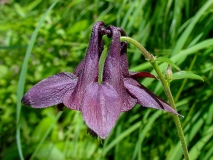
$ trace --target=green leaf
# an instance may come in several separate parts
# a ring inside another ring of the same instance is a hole
[[[198,159],[198,158],[201,153],[202,149],[209,141],[212,137],[213,127],[212,125],[209,129],[208,127],[208,129],[202,138],[198,141],[197,142],[191,149],[189,153],[189,154],[192,160],[193,159]]]
[[[177,72],[172,75],[172,80],[181,79],[188,78],[200,80],[204,81],[204,79],[200,76],[188,71],[179,71],[181,72]]]
[[[166,57],[158,57],[156,60],[156,61],[165,62],[169,64],[175,68],[179,71],[181,70],[175,63],[168,58]]]
[[[177,42],[172,54],[173,56],[178,54],[181,50],[185,44],[187,40],[192,32],[193,29],[195,28],[196,24],[202,16],[202,15],[206,13],[207,10],[211,7],[212,7],[213,3],[213,1],[209,0],[210,1],[206,1],[206,3],[201,7],[203,8],[200,8],[198,12],[195,14],[190,23],[181,35]]]

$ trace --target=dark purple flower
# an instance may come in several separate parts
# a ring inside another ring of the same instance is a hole
[[[120,42],[120,34],[122,35],[126,33],[121,29],[113,26],[105,27],[104,22],[97,22],[93,28],[89,44],[85,58],[82,60],[73,73],[62,72],[41,81],[30,89],[24,96],[22,99],[22,104],[29,105],[35,108],[42,108],[54,105],[60,105],[62,104],[71,109],[81,111],[85,122],[89,128],[102,138],[106,138],[115,124],[121,112],[131,110],[136,103],[146,107],[149,107],[163,110],[178,114],[175,110],[171,108],[168,104],[135,80],[135,79],[147,77],[156,78],[148,72],[143,72],[137,73],[128,71],[128,64],[126,55],[127,49],[127,43],[123,42]],[[101,84],[98,84],[98,67],[99,59],[104,47],[103,40],[102,38],[105,33],[108,37],[112,37],[112,41],[109,50],[108,55],[105,62],[103,74],[103,79]]]

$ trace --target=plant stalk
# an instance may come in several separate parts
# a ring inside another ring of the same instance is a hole
[[[124,36],[120,37],[121,42],[122,41],[126,41],[135,45],[142,53],[145,57],[151,64],[155,70],[162,84],[167,97],[172,108],[173,107],[176,111],[176,107],[175,104],[174,99],[171,92],[169,83],[166,80],[160,70],[158,65],[155,60],[155,57],[148,52],[140,43],[133,39],[129,37],[125,37]],[[185,139],[182,127],[178,116],[173,114],[173,118],[178,132],[179,137],[181,142],[184,155],[185,159],[185,160],[189,160],[189,155]]]
[[[108,52],[107,54],[108,48],[105,48],[101,55],[99,62],[99,63],[98,67],[99,65],[98,72],[98,84],[101,84],[103,79],[103,71],[106,58],[108,54]]]

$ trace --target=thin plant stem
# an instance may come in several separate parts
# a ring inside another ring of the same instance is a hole
[[[21,71],[18,83],[17,92],[17,97],[16,114],[16,137],[17,147],[19,155],[19,158],[22,160],[24,160],[24,157],[22,149],[21,140],[21,136],[20,132],[21,128],[20,120],[22,104],[21,106],[21,99],[23,95],[24,89],[24,87],[26,75],[28,65],[28,61],[37,36],[40,28],[45,20],[45,18],[56,4],[58,1],[59,0],[55,0],[54,2],[48,9],[42,17],[39,22],[37,27],[35,29],[30,40],[25,56]]]
[[[106,47],[101,55],[99,62],[98,75],[98,84],[101,84],[103,79],[103,70],[106,58],[108,54],[108,52],[107,54],[108,48]]]
[[[145,57],[151,64],[155,70],[162,84],[167,97],[171,106],[176,110],[175,102],[171,92],[169,83],[166,80],[161,72],[159,67],[155,60],[156,58],[147,51],[140,43],[133,39],[129,37],[125,37],[123,36],[119,38],[122,41],[126,41],[135,45],[142,53]],[[189,160],[189,155],[185,139],[182,127],[178,116],[173,114],[173,118],[178,132],[179,137],[181,142],[184,155],[185,159],[185,160]]]

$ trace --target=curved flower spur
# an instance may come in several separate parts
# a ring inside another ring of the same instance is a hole
[[[178,114],[175,110],[171,108],[168,104],[135,80],[136,78],[151,77],[155,77],[148,72],[132,73],[128,73],[128,64],[126,55],[127,47],[127,42],[120,42],[120,34],[126,34],[122,29],[113,26],[105,27],[103,22],[97,22],[93,28],[89,44],[85,58],[82,60],[73,73],[62,72],[41,81],[30,89],[22,98],[22,104],[29,105],[35,108],[43,108],[54,105],[60,105],[62,104],[71,109],[77,110],[81,111],[85,122],[90,129],[103,139],[107,137],[114,126],[121,112],[132,109],[136,103],[146,107],[149,107],[163,110]],[[102,37],[106,33],[108,37],[112,37],[112,41],[109,50],[108,55],[105,62],[103,74],[103,79],[101,84],[98,84],[98,67],[99,59],[104,47],[103,41]]]

